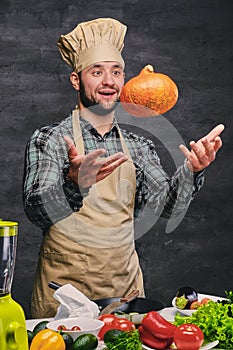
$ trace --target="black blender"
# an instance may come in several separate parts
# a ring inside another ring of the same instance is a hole
[[[14,271],[16,255],[18,228],[18,222],[4,221],[0,220],[0,291],[0,350],[28,350],[28,342],[26,324],[24,312],[21,306],[17,302],[12,299],[11,293],[11,289]]]

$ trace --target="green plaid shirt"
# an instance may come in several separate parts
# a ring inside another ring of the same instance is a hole
[[[66,142],[62,138],[66,135],[73,139],[72,117],[70,116],[61,122],[36,130],[27,144],[25,160],[24,187],[24,205],[26,213],[31,222],[45,230],[51,225],[77,211],[82,207],[83,199],[86,194],[80,193],[78,186],[71,182],[67,176],[69,165]],[[136,219],[147,202],[157,215],[169,218],[174,209],[178,215],[188,207],[196,192],[202,187],[204,180],[203,172],[194,176],[187,168],[185,164],[179,167],[173,176],[169,177],[165,172],[162,167],[153,142],[126,130],[121,130],[136,170],[136,187],[134,215]],[[86,154],[97,148],[105,148],[107,156],[122,150],[118,132],[115,120],[110,131],[102,137],[87,121],[80,117],[80,121]]]

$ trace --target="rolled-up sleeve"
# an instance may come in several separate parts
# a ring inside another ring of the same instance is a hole
[[[172,215],[179,215],[187,209],[196,194],[202,187],[204,183],[204,171],[197,174],[192,173],[187,167],[184,160],[184,164],[178,167],[173,176],[169,177],[161,165],[160,160],[156,151],[155,146],[152,142],[147,140],[139,147],[136,149],[142,153],[135,158],[137,178],[137,182],[136,211],[140,212],[138,207],[148,204],[152,209],[156,215],[168,218]]]

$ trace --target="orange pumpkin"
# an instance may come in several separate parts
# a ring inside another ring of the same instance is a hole
[[[157,116],[165,113],[169,110],[176,104],[178,97],[178,89],[176,85],[173,80],[166,75],[160,73],[156,73],[151,65],[146,65],[141,71],[138,75],[130,79],[123,87],[120,96],[120,100],[125,110],[131,115],[140,117],[145,116]]]

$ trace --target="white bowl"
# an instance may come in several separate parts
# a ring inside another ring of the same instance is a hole
[[[73,340],[77,340],[75,339],[82,334],[92,334],[96,336],[98,335],[99,331],[102,327],[104,324],[104,322],[97,319],[87,318],[77,317],[73,317],[71,318],[67,318],[63,319],[55,320],[52,321],[47,324],[47,328],[57,331],[60,325],[64,325],[66,328],[70,329],[74,326],[79,326],[81,330],[79,331],[64,330],[64,332],[72,336]]]
[[[186,316],[190,316],[195,312],[198,310],[182,309],[178,308],[175,303],[176,297],[174,297],[172,301],[172,304],[175,309],[180,313]],[[198,301],[200,302],[202,299],[207,298],[211,299],[212,301],[217,302],[219,300],[226,300],[226,298],[215,296],[211,295],[203,294],[198,293]]]

